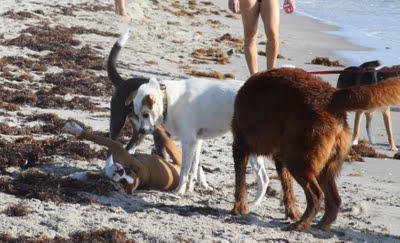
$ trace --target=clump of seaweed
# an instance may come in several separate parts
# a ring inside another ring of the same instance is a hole
[[[7,242],[30,243],[35,242],[58,243],[81,242],[87,243],[92,242],[105,242],[132,243],[136,241],[127,238],[126,233],[115,229],[103,228],[105,229],[99,229],[88,231],[83,231],[77,232],[70,234],[68,239],[57,236],[55,238],[51,239],[47,237],[32,237],[22,236],[15,238],[8,234],[0,234],[0,242]]]
[[[224,52],[219,48],[199,48],[192,52],[191,56],[197,59],[203,60],[214,61],[219,64],[225,65],[229,63],[229,58],[226,52]]]
[[[36,15],[28,11],[21,11],[15,12],[14,10],[10,10],[6,12],[1,15],[15,20],[24,20],[28,18],[39,18]]]
[[[223,26],[221,22],[219,20],[215,20],[209,19],[205,22],[208,24],[211,24],[209,25],[213,28],[221,28]]]
[[[102,149],[97,151],[93,149],[87,144],[73,138],[69,139],[56,137],[44,140],[35,140],[30,137],[17,138],[13,143],[10,143],[3,141],[0,150],[0,167],[5,168],[12,166],[17,166],[21,167],[26,165],[27,163],[32,164],[39,162],[45,162],[48,157],[55,155],[55,154],[78,160],[90,160],[95,158],[102,159],[106,159],[106,149]]]
[[[190,75],[200,77],[204,77],[213,78],[221,80],[226,79],[233,79],[235,78],[234,74],[230,73],[225,73],[225,74],[218,71],[209,71],[211,72],[193,70],[188,70],[186,73]]]
[[[20,173],[16,179],[12,180],[0,180],[0,191],[5,193],[14,195],[21,198],[34,198],[43,201],[51,201],[59,203],[78,203],[89,204],[93,202],[91,198],[87,195],[83,195],[81,192],[93,193],[101,195],[107,195],[114,190],[114,186],[111,181],[104,177],[102,177],[97,180],[87,180],[83,181],[79,180],[74,180],[57,176],[54,174],[45,172],[36,168],[32,168]]]
[[[243,48],[244,43],[244,39],[240,37],[233,37],[231,34],[227,33],[220,37],[215,39],[215,41],[220,42],[228,42],[229,46],[233,47],[231,48],[239,49]]]
[[[19,204],[14,204],[7,207],[3,212],[6,215],[10,217],[22,217],[27,215],[31,213],[31,209],[24,204],[22,203],[17,203]]]
[[[363,157],[378,158],[390,158],[384,154],[378,153],[374,148],[370,146],[368,142],[364,140],[361,140],[358,145],[353,145],[346,160],[347,161],[352,162],[350,161],[355,161],[364,162],[364,161]]]
[[[110,81],[104,76],[97,76],[94,72],[82,70],[77,71],[73,70],[71,71],[65,71],[58,73],[54,73],[46,74],[42,81],[48,83],[50,83],[56,86],[51,90],[55,93],[59,94],[64,95],[68,93],[79,94],[89,96],[107,96],[111,95],[112,91],[112,85]]]
[[[105,36],[112,37],[118,37],[118,34],[107,31],[102,31],[97,29],[91,28],[89,29],[82,26],[74,26],[70,28],[75,34],[93,34]]]
[[[21,47],[25,47],[35,51],[45,51],[43,50],[55,51],[61,47],[66,46],[76,46],[80,44],[80,41],[74,39],[72,30],[68,28],[60,26],[51,27],[47,24],[44,24],[40,26],[33,26],[26,29],[22,31],[21,35],[13,39],[7,40],[2,43],[5,45],[13,45]]]
[[[104,61],[103,57],[99,56],[99,52],[87,45],[86,45],[81,48],[75,48],[71,46],[66,46],[59,48],[53,52],[46,55],[41,59],[41,63],[45,65],[51,65],[61,67],[67,69],[86,69],[103,70],[103,61]]]
[[[43,130],[38,126],[28,127],[21,127],[23,128],[15,127],[11,127],[4,123],[1,123],[0,126],[0,134],[11,135],[29,135],[33,133],[42,133]]]
[[[103,70],[103,57],[99,56],[99,52],[87,45],[80,48],[76,48],[80,43],[80,41],[73,38],[75,33],[91,33],[100,34],[108,36],[116,36],[113,33],[91,29],[87,29],[83,27],[73,27],[69,28],[61,26],[50,27],[47,23],[42,25],[30,27],[22,31],[21,35],[13,39],[3,41],[2,45],[13,45],[28,48],[35,51],[42,51],[47,50],[52,52],[41,58],[39,62],[42,66],[50,66],[48,65],[58,66],[64,68],[77,69],[90,68],[88,69]]]
[[[20,105],[33,104],[37,101],[37,97],[34,92],[31,91],[26,89],[21,90],[17,90],[5,89],[5,88],[1,86],[0,89],[0,100],[4,102],[17,104]]]
[[[329,58],[325,57],[315,57],[311,62],[311,64],[327,66],[340,67],[344,67],[344,65],[338,62],[340,61],[337,60],[335,61],[331,61]]]
[[[97,108],[95,104],[88,99],[90,98],[84,97],[75,97],[68,101],[67,101],[61,97],[57,96],[56,97],[52,91],[49,91],[41,90],[36,93],[37,99],[37,100],[34,105],[37,107],[42,108],[67,108],[72,110],[76,110],[76,109],[80,110],[97,111],[104,111],[104,109]]]
[[[16,111],[20,110],[20,106],[16,104],[4,102],[0,101],[0,108],[4,109],[8,111]]]

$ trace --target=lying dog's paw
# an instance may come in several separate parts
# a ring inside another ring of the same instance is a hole
[[[87,180],[88,178],[86,170],[85,172],[76,172],[68,175],[67,177],[71,179],[78,180]]]
[[[83,132],[83,128],[78,124],[76,122],[70,121],[68,122],[64,125],[63,130],[76,136],[79,135]]]

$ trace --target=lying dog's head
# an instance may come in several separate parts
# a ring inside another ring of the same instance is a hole
[[[121,183],[127,193],[133,193],[138,187],[140,183],[140,179],[134,171],[126,171],[122,165],[116,162],[114,163],[112,155],[111,156],[107,158],[105,170],[105,173],[107,177],[118,183]]]
[[[134,111],[138,119],[138,129],[140,133],[147,134],[152,133],[157,125],[158,125],[162,122],[163,112],[162,94],[159,82],[155,79],[150,79],[149,83],[143,84],[138,90],[136,94],[134,94],[128,98],[126,104],[130,104],[133,103]]]

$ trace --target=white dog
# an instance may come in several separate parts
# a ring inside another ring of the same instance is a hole
[[[143,84],[138,90],[133,102],[135,112],[139,118],[139,131],[143,133],[152,133],[156,125],[163,123],[172,137],[181,141],[183,159],[179,185],[175,192],[181,195],[185,193],[186,189],[192,192],[194,185],[194,177],[198,172],[202,140],[219,136],[229,131],[233,112],[233,106],[236,94],[243,82],[234,80],[222,81],[203,79],[188,79],[179,81],[169,80],[163,80],[161,84],[155,79],[151,79],[148,84]],[[252,204],[258,204],[264,195],[269,182],[262,158],[252,158],[250,162],[257,177],[258,191],[256,199]],[[203,173],[199,173],[199,182],[204,187],[210,189],[206,181]]]
[[[187,190],[192,192],[194,185],[194,180],[196,175],[199,182],[205,189],[211,189],[207,183],[203,172],[199,163],[199,159],[201,151],[202,140],[219,136],[229,131],[233,112],[235,96],[240,87],[243,85],[243,81],[231,80],[223,81],[204,79],[196,79],[192,78],[178,81],[172,80],[164,80],[160,83],[155,79],[151,79],[148,83],[142,84],[137,91],[130,95],[125,104],[128,105],[133,102],[134,111],[138,117],[138,131],[145,134],[152,133],[155,127],[163,123],[172,137],[181,141],[182,151],[182,166],[180,177],[179,186],[174,192],[182,196]],[[269,181],[265,168],[263,158],[252,156],[249,160],[257,179],[257,193],[256,198],[251,204],[256,205],[260,203],[265,194]],[[127,40],[129,32],[126,32],[120,39]],[[121,41],[122,44],[126,43]]]

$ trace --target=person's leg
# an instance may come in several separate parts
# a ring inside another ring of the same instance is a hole
[[[265,32],[267,37],[266,51],[267,61],[267,70],[271,69],[275,67],[278,53],[279,49],[279,24],[280,20],[279,11],[279,0],[262,0],[261,4],[261,8],[260,10],[262,18],[264,25]]]
[[[257,45],[258,21],[259,13],[259,8],[257,0],[241,0],[239,1],[241,16],[242,14],[242,19],[244,31],[244,48],[246,60],[249,70],[251,75],[258,72],[258,64],[257,60],[258,56]]]
[[[127,17],[129,19],[131,19],[131,17],[128,13],[126,9],[126,7],[125,0],[115,0],[116,11],[117,13],[118,14],[122,16]]]
[[[116,0],[114,1],[115,3],[115,12],[116,14],[120,14],[121,8],[120,9],[121,4],[121,0]]]

